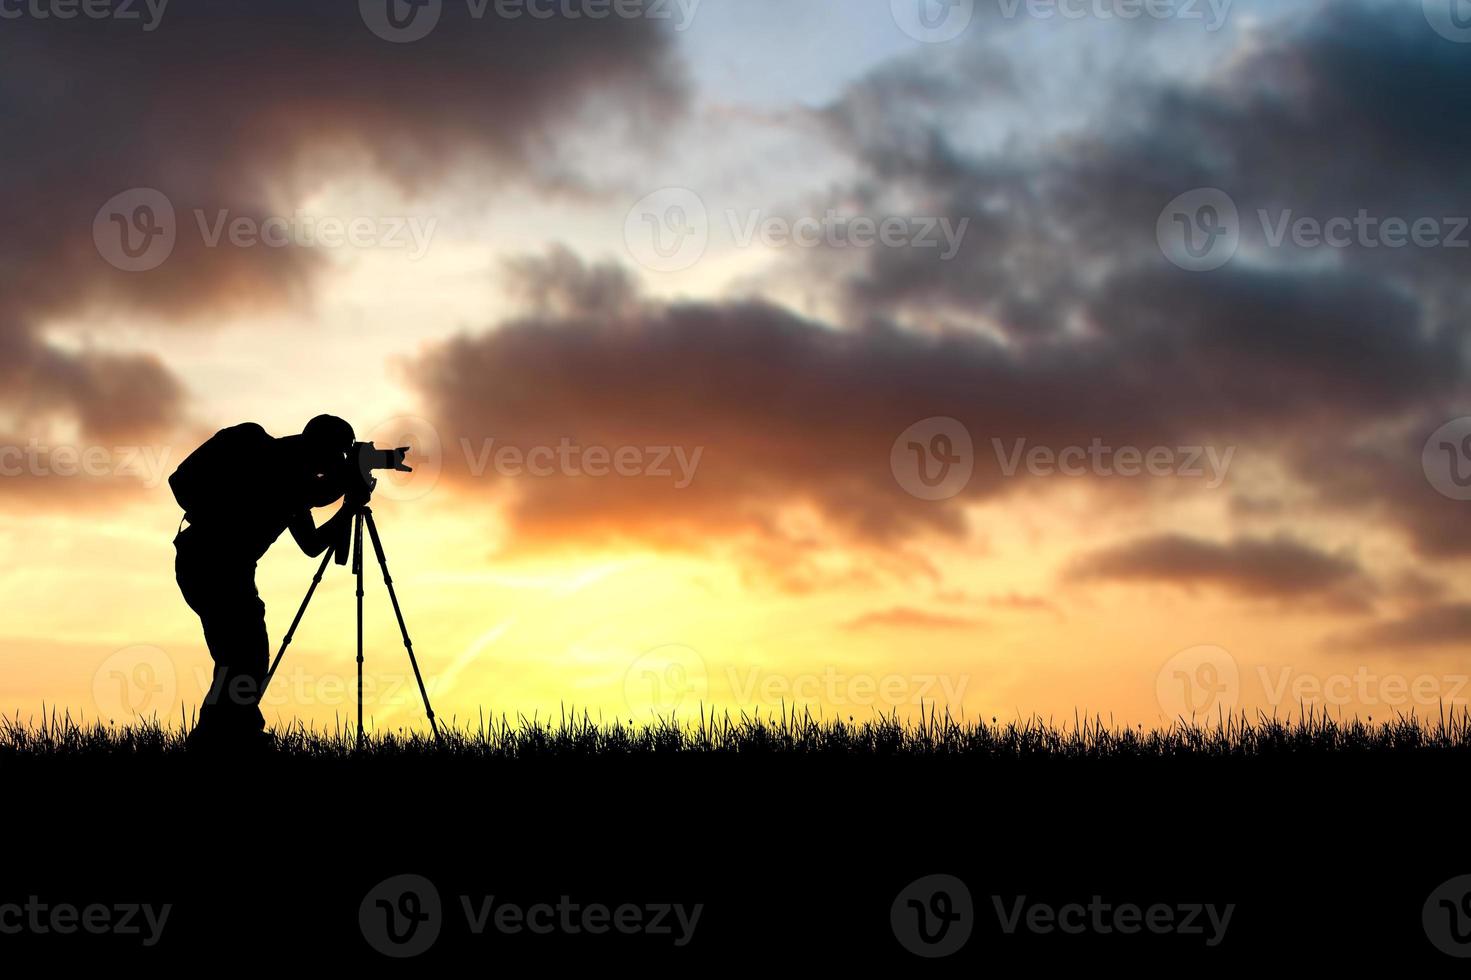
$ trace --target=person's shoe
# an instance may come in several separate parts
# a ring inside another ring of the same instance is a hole
[[[211,725],[199,724],[186,736],[185,747],[187,752],[202,754],[218,750],[220,740]]]
[[[198,725],[186,738],[186,752],[204,755],[257,756],[274,752],[276,745],[275,736],[270,732],[249,730],[243,731],[224,731],[215,726]]]

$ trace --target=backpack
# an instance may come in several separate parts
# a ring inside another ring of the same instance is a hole
[[[185,518],[192,524],[231,512],[246,499],[249,481],[248,470],[265,462],[275,440],[257,423],[245,423],[220,430],[186,458],[168,480],[176,500],[185,512]]]

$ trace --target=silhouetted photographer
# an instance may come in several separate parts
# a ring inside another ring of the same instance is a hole
[[[287,529],[303,552],[313,558],[331,549],[340,565],[347,561],[355,519],[366,510],[374,483],[369,473],[374,468],[404,470],[404,450],[382,450],[356,441],[353,429],[345,420],[324,414],[311,420],[300,435],[274,438],[258,424],[246,423],[221,430],[187,458],[168,481],[189,525],[176,536],[176,578],[185,600],[200,617],[214,667],[213,681],[188,742],[191,748],[247,748],[268,742],[259,705],[268,670],[269,648],[264,606],[255,586],[256,563]],[[344,505],[324,525],[316,526],[311,510],[342,500]]]

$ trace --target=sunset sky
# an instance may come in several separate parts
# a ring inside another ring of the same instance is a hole
[[[1297,711],[1300,702],[1377,717],[1471,701],[1471,404],[1467,352],[1471,240],[1471,25],[1446,3],[1066,0],[708,0],[523,4],[184,0],[61,20],[1,3],[0,444],[2,710],[27,718],[45,706],[117,720],[193,710],[210,675],[199,625],[174,584],[172,539],[181,516],[165,478],[212,431],[249,419],[282,436],[331,411],[381,446],[412,445],[415,475],[383,481],[374,507],[435,708],[444,718],[586,709],[607,719],[808,705],[830,717],[916,712],[921,701],[972,718],[1091,714],[1148,727],[1193,710]],[[328,723],[353,711],[353,593],[348,571],[332,566],[266,702],[267,719]],[[377,725],[421,725],[422,711],[380,577],[369,569],[366,703]],[[274,652],[316,567],[285,535],[258,568]],[[272,478],[242,459],[240,481]]]

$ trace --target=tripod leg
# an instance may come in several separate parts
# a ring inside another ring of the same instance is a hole
[[[283,638],[281,646],[262,683],[258,699],[263,699],[266,690],[294,636],[296,630],[323,576],[328,563],[333,555],[329,548],[318,568],[290,627]]]
[[[358,732],[357,746],[360,752],[365,744],[365,734],[363,722],[363,618],[364,576],[362,554],[364,517],[366,509],[356,514],[354,533],[354,553],[353,564],[356,577],[357,631],[357,710]]]
[[[370,510],[365,508],[363,512],[372,544],[382,571],[384,580],[403,639],[404,643],[436,742],[442,743],[442,737],[437,726],[436,717],[431,705],[396,594],[379,533]]]

